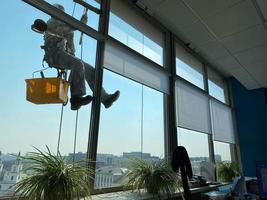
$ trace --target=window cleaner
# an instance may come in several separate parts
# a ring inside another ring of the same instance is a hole
[[[95,83],[95,70],[92,66],[80,59],[75,56],[75,48],[73,40],[74,34],[75,29],[69,26],[63,22],[52,17],[46,23],[39,19],[35,20],[35,21],[32,27],[33,30],[44,34],[44,44],[42,48],[45,52],[44,59],[47,63],[49,67],[53,67],[60,70],[71,70],[68,82],[70,83],[71,96],[70,101],[72,110],[78,110],[81,106],[89,104],[92,100],[93,97],[89,95],[85,96],[86,94],[85,80],[89,86],[92,91]],[[118,99],[120,95],[120,91],[116,91],[112,94],[107,93],[104,88],[102,88],[101,95],[101,101],[106,108],[108,108]],[[88,19],[86,10],[81,18],[81,22],[86,24]],[[61,11],[59,12],[66,12],[63,6],[59,4],[55,4],[53,5]]]

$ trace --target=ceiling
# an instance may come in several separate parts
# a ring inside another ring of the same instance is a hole
[[[190,47],[206,59],[216,68],[221,72],[228,77],[233,76],[249,89],[267,87],[267,23],[265,19],[267,19],[267,0],[138,0],[137,3],[140,7],[145,8],[146,11],[173,32],[186,43],[190,43]]]

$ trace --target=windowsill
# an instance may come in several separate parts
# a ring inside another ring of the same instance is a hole
[[[107,193],[92,195],[92,200],[100,200],[104,199],[115,200],[151,200],[155,199],[156,195],[152,196],[154,195],[148,193],[143,190],[142,189],[139,193],[138,191],[132,192],[132,190],[126,190],[128,191],[124,191]],[[227,185],[230,183],[221,183],[221,184],[205,186],[204,187],[194,188],[190,189],[192,194],[202,193],[211,191],[221,186]],[[173,198],[181,197],[181,195],[180,193],[176,193],[170,196]],[[7,198],[2,197],[0,197],[0,200],[9,200],[12,198],[6,197]],[[164,197],[163,195],[162,199],[167,199],[168,199],[166,195],[166,198],[164,198]]]
[[[150,200],[155,199],[155,195],[150,194],[144,191],[136,192],[132,192],[132,190],[127,190],[129,191],[124,191],[108,193],[95,195],[92,195],[92,200],[100,200],[104,199],[115,200],[119,199],[120,200]],[[190,189],[192,194],[207,192],[215,189],[218,187],[223,186],[228,184],[225,183],[221,183],[223,184],[204,186],[205,187],[194,188]],[[177,197],[181,197],[181,195],[180,193],[176,193],[171,196],[173,198]]]

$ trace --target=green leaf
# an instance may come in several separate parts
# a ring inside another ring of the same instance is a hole
[[[70,163],[66,162],[65,158],[59,154],[58,156],[53,154],[46,145],[47,151],[43,152],[35,147],[34,146],[35,152],[30,152],[25,156],[21,158],[31,162],[32,166],[28,168],[34,173],[32,175],[20,181],[14,186],[15,190],[13,197],[13,199],[17,199],[40,200],[49,200],[54,199],[61,200],[86,199],[90,198],[90,189],[89,180],[92,179],[93,170],[90,168],[86,168],[82,166],[86,166],[86,161],[81,162],[74,162]]]

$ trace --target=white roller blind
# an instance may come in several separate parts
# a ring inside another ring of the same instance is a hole
[[[177,111],[177,126],[194,130],[207,133],[211,133],[210,115],[209,108],[209,99],[207,95],[195,88],[187,84],[177,80],[176,85],[176,95],[177,107],[176,105]]]
[[[212,121],[212,123],[214,136],[214,140],[224,142],[231,143],[235,143],[234,136],[233,122],[231,108],[215,100],[211,100]]]
[[[111,3],[111,12],[139,31],[146,36],[161,46],[163,46],[163,35],[162,31],[155,26],[153,25],[145,18],[131,6],[131,7],[124,1],[126,0],[112,0]]]
[[[157,69],[157,66],[153,66],[153,63],[148,61],[132,52],[128,51],[125,51],[125,49],[114,43],[109,41],[110,42],[106,42],[105,48],[104,59],[104,67],[136,81],[153,88],[167,94],[169,93],[169,75],[161,70]]]

